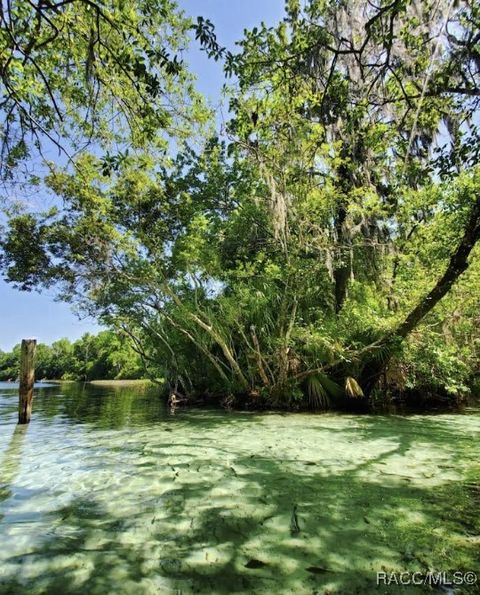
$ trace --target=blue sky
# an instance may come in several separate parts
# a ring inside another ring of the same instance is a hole
[[[33,292],[20,292],[12,288],[0,279],[0,349],[9,350],[24,337],[37,337],[40,342],[49,343],[63,337],[67,337],[74,340],[86,332],[97,332],[100,328],[93,319],[79,320],[68,305],[54,301],[54,291],[39,293]],[[235,41],[241,38],[245,28],[249,29],[263,21],[272,26],[283,17],[284,0],[179,0],[179,4],[189,15],[196,16],[201,15],[211,20],[215,25],[219,43],[233,49]],[[197,88],[213,101],[218,103],[220,91],[224,81],[221,64],[210,61],[202,51],[192,49],[187,58],[198,79]]]

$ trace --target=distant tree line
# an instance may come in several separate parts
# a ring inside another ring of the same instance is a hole
[[[106,330],[94,335],[88,333],[83,335],[79,340],[72,342],[65,337],[49,345],[41,343],[37,344],[36,359],[36,378],[79,380],[110,379],[134,379],[141,378],[143,374],[142,364],[140,358],[123,337],[114,332]],[[15,380],[18,375],[20,350],[20,343],[9,352],[0,352],[0,380]]]

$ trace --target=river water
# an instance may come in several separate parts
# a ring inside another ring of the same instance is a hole
[[[387,416],[324,414],[260,414],[201,409],[169,412],[154,390],[140,387],[118,388],[65,384],[36,389],[31,425],[17,426],[17,391],[6,383],[0,384],[0,593],[58,594],[249,593],[359,593],[432,592],[429,587],[376,586],[376,573],[480,571],[480,445],[480,412],[473,409],[462,414]],[[454,587],[454,593],[479,592],[478,585]]]

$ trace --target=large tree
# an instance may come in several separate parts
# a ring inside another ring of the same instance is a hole
[[[9,230],[2,244],[2,263],[8,279],[25,289],[59,283],[62,297],[76,302],[128,334],[147,368],[158,374],[158,366],[176,389],[191,393],[241,394],[283,404],[306,399],[313,407],[369,392],[388,365],[411,382],[431,382],[431,369],[439,370],[435,386],[458,393],[475,363],[478,335],[473,314],[478,297],[479,266],[474,256],[479,233],[479,188],[475,117],[478,99],[478,9],[474,3],[397,1],[381,3],[311,1],[302,9],[298,2],[288,2],[285,20],[275,28],[262,27],[246,33],[237,56],[220,49],[209,25],[204,43],[214,57],[226,56],[226,71],[235,74],[238,84],[232,92],[228,139],[200,138],[196,151],[182,142],[170,143],[168,158],[159,158],[158,151],[138,151],[106,168],[100,156],[82,154],[73,173],[54,166],[45,183],[63,202],[63,208],[45,213],[22,213],[11,218]],[[461,331],[453,331],[445,321],[450,311],[462,319]]]
[[[480,100],[479,8],[475,2],[435,2],[397,1],[380,3],[311,1],[302,10],[300,1],[287,1],[287,16],[277,29],[262,27],[247,33],[238,56],[229,56],[228,67],[239,76],[241,93],[231,100],[235,115],[230,130],[249,159],[257,163],[270,189],[269,207],[279,245],[283,247],[287,257],[317,258],[330,277],[332,308],[341,317],[350,287],[356,279],[375,287],[393,313],[383,340],[373,342],[372,354],[411,334],[468,267],[470,254],[480,235],[480,199],[477,182],[469,182],[468,199],[460,190],[457,203],[449,204],[444,195],[455,187],[454,178],[475,167],[478,160],[478,132],[475,118]],[[421,284],[414,278],[415,270],[409,273],[410,291],[399,295],[395,287],[401,274],[402,261],[414,254],[424,227],[436,225],[443,217],[456,228],[442,254],[446,262],[445,270],[424,275]],[[362,384],[369,391],[389,360],[384,354],[379,362],[366,348]],[[448,181],[439,193],[438,177]]]

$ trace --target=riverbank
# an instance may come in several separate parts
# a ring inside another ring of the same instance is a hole
[[[151,386],[155,386],[154,382],[148,379],[112,379],[90,380],[86,381],[69,379],[44,379],[35,381],[40,386],[46,384],[91,384],[95,386],[116,387],[131,387],[148,385]],[[14,386],[17,384],[16,381],[0,381],[1,382]]]
[[[125,379],[118,380],[92,380],[87,383],[94,386],[115,387],[132,387],[148,385],[151,386],[155,386],[154,382],[148,379],[131,379],[133,380]]]
[[[461,397],[444,393],[411,389],[404,392],[389,392],[385,396],[379,393],[376,398],[349,398],[342,396],[331,400],[322,407],[315,407],[306,399],[293,399],[289,402],[276,403],[264,397],[245,393],[233,395],[206,394],[194,396],[188,396],[178,393],[179,397],[176,407],[219,407],[224,409],[241,411],[306,413],[318,411],[334,411],[356,413],[378,413],[382,414],[395,413],[436,413],[461,411],[472,404],[478,407],[479,399],[478,394],[465,395]],[[86,381],[78,380],[50,379],[37,380],[36,388],[51,385],[88,385],[113,389],[127,388],[156,389],[163,401],[168,402],[168,388],[159,378],[156,382],[149,379],[98,379]],[[17,389],[18,382],[0,382],[3,388]]]

